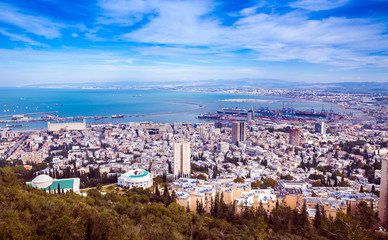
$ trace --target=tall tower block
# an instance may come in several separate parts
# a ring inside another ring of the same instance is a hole
[[[381,222],[386,228],[388,225],[388,159],[382,159],[381,177],[380,192],[380,196],[378,208],[379,216]]]
[[[178,143],[174,143],[174,164],[173,171],[174,175],[182,174],[189,175],[191,170],[190,161],[190,155],[191,157],[190,150],[190,142],[176,142]]]
[[[232,142],[235,143],[241,141],[246,141],[246,122],[233,122],[232,125]]]

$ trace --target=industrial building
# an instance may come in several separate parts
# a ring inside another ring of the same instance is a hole
[[[86,128],[86,121],[84,118],[83,122],[79,122],[63,123],[54,123],[48,122],[48,131],[53,132],[64,130],[68,130],[66,131],[73,130],[85,130]]]

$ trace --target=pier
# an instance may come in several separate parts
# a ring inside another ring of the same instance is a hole
[[[47,112],[29,113],[13,115],[6,115],[0,116],[0,118],[13,117],[18,117],[28,115],[52,115],[52,118],[33,118],[26,120],[0,120],[0,123],[11,123],[19,122],[42,121],[57,121],[74,120],[91,119],[95,119],[97,120],[105,118],[110,118],[113,116],[89,116],[67,117],[60,117],[53,115],[60,112],[56,111],[50,111],[52,112]],[[185,110],[167,112],[153,113],[130,114],[120,114],[124,117],[139,117],[148,116],[161,115],[174,114],[179,113],[188,112],[204,108],[206,107],[206,105],[194,103],[180,102],[170,102],[172,103],[187,104],[192,105],[196,105],[197,107]]]
[[[14,114],[12,115],[0,115],[0,118],[15,117],[21,116],[32,115],[50,115],[58,113],[58,111],[52,111],[50,112],[45,112],[29,113]]]
[[[192,111],[207,107],[204,105],[195,103],[177,102],[171,102],[173,103],[188,104],[193,105],[197,105],[198,107],[185,110],[168,112],[155,113],[151,113],[133,114],[123,114],[124,117],[135,117],[144,116],[161,115],[174,114],[179,113]],[[92,116],[88,117],[84,117],[84,118],[89,119],[109,118],[112,116]]]

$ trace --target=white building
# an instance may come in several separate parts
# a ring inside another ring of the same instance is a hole
[[[324,135],[322,134],[326,134],[326,126],[325,122],[321,121],[316,123],[315,124],[315,132]]]
[[[174,143],[174,166],[173,171],[174,175],[183,174],[187,175],[190,174],[191,169],[190,162],[190,155],[191,157],[190,150],[190,142],[183,142],[179,143]]]
[[[36,177],[31,181],[33,182],[27,182],[26,184],[33,187],[50,192],[51,193],[56,193],[59,189],[65,191],[63,192],[72,191],[75,193],[79,193],[80,181],[80,179],[78,178],[58,179],[54,179],[50,177],[51,176],[45,174],[41,174]]]
[[[135,169],[137,170],[131,170],[121,175],[118,179],[118,185],[122,187],[132,188],[135,187],[139,188],[143,188],[143,189],[152,187],[153,183],[153,175],[150,173],[144,170],[140,169]]]
[[[86,121],[84,118],[83,122],[79,122],[61,123],[54,123],[48,122],[48,131],[54,131],[54,132],[62,130],[69,130],[67,131],[74,130],[85,130],[86,128]]]

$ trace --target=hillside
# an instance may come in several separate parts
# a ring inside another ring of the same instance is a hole
[[[21,180],[16,177],[11,167],[0,168],[0,239],[159,239],[190,239],[190,235],[195,239],[301,239],[305,238],[316,239],[375,239],[379,238],[373,232],[375,217],[368,215],[369,209],[365,208],[359,218],[353,218],[348,215],[338,216],[335,221],[322,219],[319,223],[309,223],[306,219],[306,212],[298,213],[280,204],[272,213],[272,217],[268,218],[259,208],[255,211],[247,210],[240,216],[234,216],[233,207],[229,207],[224,204],[222,198],[216,197],[211,214],[204,214],[200,206],[197,207],[199,214],[188,213],[180,206],[173,202],[173,196],[166,192],[162,195],[141,189],[130,190],[123,194],[117,194],[115,190],[102,196],[99,191],[94,189],[88,191],[88,197],[84,197],[71,193],[56,195],[51,195],[25,185]]]

